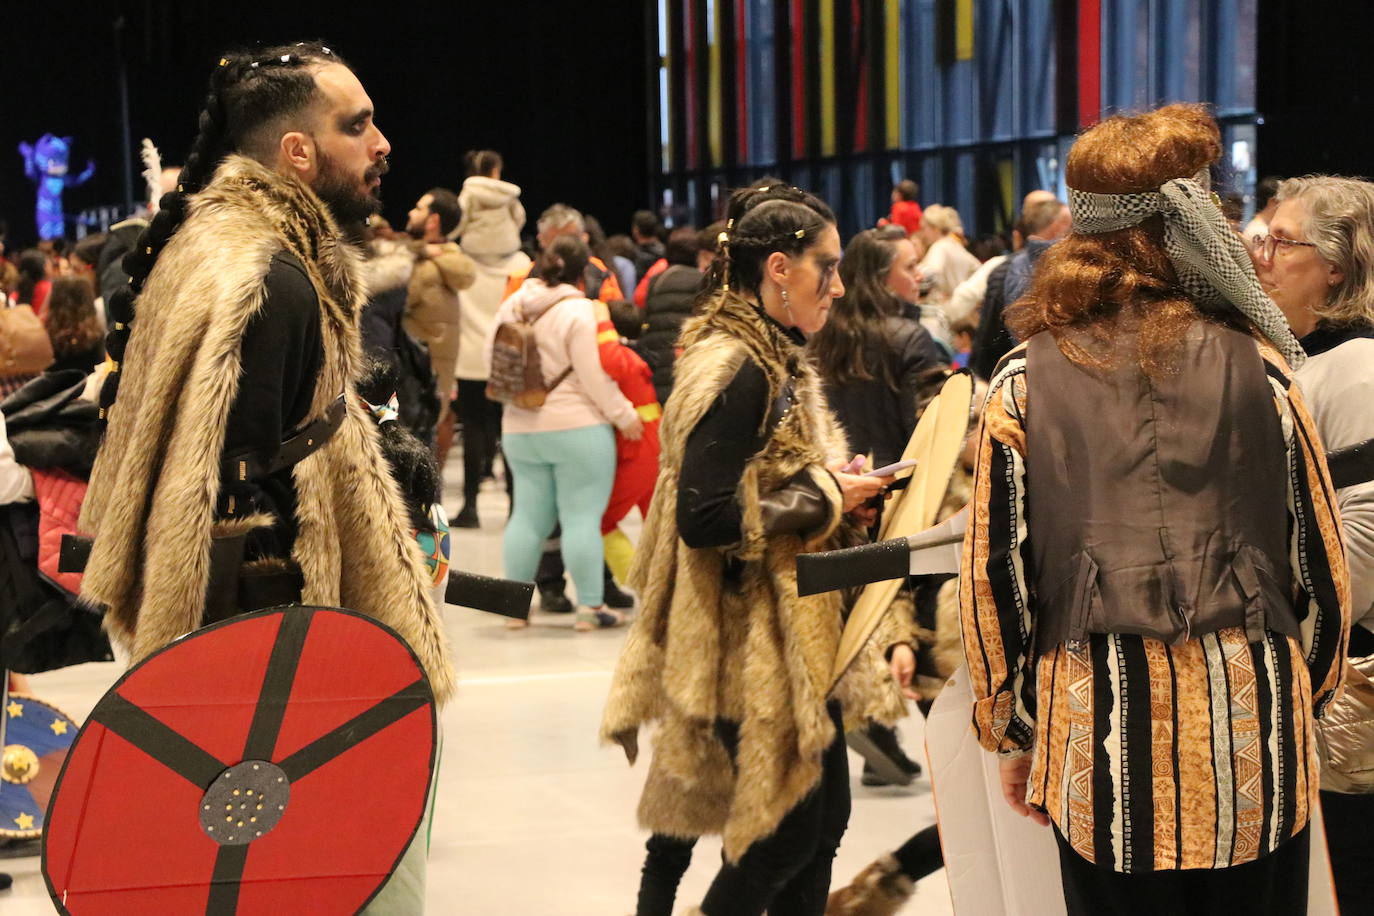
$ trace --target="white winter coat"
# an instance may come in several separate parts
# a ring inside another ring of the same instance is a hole
[[[481,259],[495,259],[508,257],[520,248],[520,231],[526,222],[526,214],[520,199],[521,189],[513,183],[481,176],[470,176],[464,182],[459,198],[461,217],[456,231],[463,251],[471,257]]]

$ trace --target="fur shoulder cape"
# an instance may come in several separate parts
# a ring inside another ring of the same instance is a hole
[[[640,824],[659,833],[688,837],[721,833],[727,858],[736,862],[753,842],[773,832],[783,816],[810,792],[820,778],[822,753],[836,736],[825,706],[842,622],[842,602],[838,593],[797,597],[795,557],[804,550],[840,547],[847,531],[839,523],[842,495],[825,465],[848,457],[844,437],[827,409],[817,374],[797,347],[749,304],[726,293],[684,326],[673,392],[661,425],[661,468],[630,578],[642,606],[618,663],[602,725],[602,739],[622,744],[633,762],[641,725],[656,724],[653,759],[639,808]],[[746,358],[762,367],[774,397],[789,377],[794,378],[795,404],[745,471],[737,491],[744,518],[742,542],[730,549],[690,549],[680,540],[676,523],[678,481],[687,437]],[[796,535],[764,536],[759,501],[799,473],[809,473],[835,505],[832,526],[805,544]],[[735,768],[714,726],[720,718],[740,725]],[[730,556],[743,561],[738,584],[725,584],[725,567]],[[858,674],[872,681],[871,667]]]
[[[263,305],[266,276],[273,256],[284,249],[299,257],[318,296],[324,355],[308,420],[318,419],[341,392],[348,392],[346,419],[328,444],[294,467],[299,530],[292,557],[304,575],[303,602],[313,605],[349,607],[392,627],[414,648],[441,702],[453,692],[453,676],[447,643],[400,495],[379,448],[376,429],[352,391],[360,361],[358,317],[365,300],[358,252],[343,240],[328,210],[307,186],[244,157],[232,156],[221,166],[212,182],[191,200],[186,219],[159,258],[139,298],[119,393],[96,461],[81,518],[81,530],[96,537],[83,585],[83,599],[106,607],[106,627],[137,661],[202,624],[212,538],[272,522],[262,515],[216,524],[214,517],[227,419],[239,385],[241,341],[248,323]]]

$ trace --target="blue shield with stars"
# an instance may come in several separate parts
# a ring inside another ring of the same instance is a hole
[[[20,694],[8,694],[0,712],[4,717],[4,727],[0,732],[4,737],[3,755],[0,759],[0,838],[37,838],[42,833],[48,802],[68,751],[80,729],[72,719],[46,701]]]

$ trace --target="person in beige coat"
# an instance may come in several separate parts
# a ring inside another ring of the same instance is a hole
[[[436,453],[442,460],[451,445],[454,421],[450,406],[460,339],[460,292],[473,284],[476,274],[474,262],[447,236],[457,228],[459,221],[458,197],[450,190],[436,187],[421,197],[408,216],[407,231],[412,237],[423,242],[409,285],[402,327],[415,339],[427,345],[442,407],[435,435]]]

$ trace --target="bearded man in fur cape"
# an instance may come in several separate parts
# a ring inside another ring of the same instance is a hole
[[[161,211],[124,265],[133,279],[129,294],[112,302],[111,356],[118,361],[101,400],[109,426],[93,471],[80,525],[94,540],[82,597],[106,608],[106,627],[137,661],[205,623],[246,611],[238,584],[251,576],[276,574],[297,585],[293,599],[306,604],[349,607],[392,627],[414,649],[440,702],[452,695],[453,679],[448,647],[401,497],[378,444],[377,428],[353,388],[360,363],[358,319],[364,300],[360,254],[341,227],[357,228],[380,206],[376,196],[390,146],[373,121],[373,105],[354,73],[327,47],[303,44],[221,59],[178,191],[163,198]],[[292,466],[273,469],[284,441],[343,406],[338,430]]]

